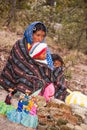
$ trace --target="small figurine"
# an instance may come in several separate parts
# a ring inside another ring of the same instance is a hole
[[[18,106],[17,109],[12,110],[7,112],[7,118],[11,121],[17,123],[21,124],[20,123],[22,118],[23,104],[23,100],[24,96],[20,96],[20,98],[18,102]]]
[[[22,112],[23,108],[23,100],[21,98],[18,103],[17,111],[20,112]]]
[[[5,101],[0,101],[0,114],[5,115],[6,115],[7,111],[9,111],[15,108],[11,105],[11,100],[13,95],[15,94],[16,90],[17,89],[14,89],[10,88],[9,91],[8,95],[6,97]]]
[[[11,101],[12,97],[16,92],[17,91],[11,88],[8,90],[10,91],[6,97],[5,102],[7,105],[11,105]]]
[[[35,129],[37,128],[38,122],[37,109],[37,101],[36,97],[32,96],[30,100],[28,105],[29,113],[27,114],[28,113],[24,113],[22,116],[21,124],[25,126],[30,128]]]
[[[26,91],[23,101],[24,105],[27,106],[29,101],[29,96],[31,92],[32,91],[27,90]]]

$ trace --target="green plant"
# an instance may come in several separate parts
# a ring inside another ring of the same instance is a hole
[[[69,122],[67,120],[60,118],[57,120],[57,126],[65,125]]]
[[[71,70],[67,69],[68,70],[65,70],[64,74],[66,79],[70,80],[72,78],[72,74]]]

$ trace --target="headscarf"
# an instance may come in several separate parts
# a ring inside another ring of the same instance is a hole
[[[45,43],[38,43],[40,42],[36,43],[31,47],[29,54],[32,58],[35,58],[39,56],[45,51],[47,50],[47,44]]]
[[[36,24],[41,23],[46,27],[42,22],[37,21],[32,23],[31,23],[27,28],[24,33],[24,37],[26,38],[27,43],[33,44],[32,43],[32,41],[33,29],[34,28]],[[46,39],[44,37],[44,40],[42,42]],[[46,30],[47,30],[47,29],[46,28]]]
[[[44,52],[47,51],[47,44],[45,43],[40,43],[38,42],[34,44],[31,48],[29,52],[29,55],[37,61],[42,63],[47,64],[47,59],[41,60],[40,58],[40,60],[36,58],[39,56]]]
[[[27,42],[29,47],[31,46],[32,42],[33,29],[37,23],[41,23],[43,22],[36,21],[32,23],[27,27],[27,28],[24,33],[24,38],[25,36],[26,42]],[[52,70],[53,68],[53,63],[51,55],[49,48],[47,50],[47,54],[46,58],[47,56],[47,61],[48,65]],[[42,42],[45,42],[45,38],[44,38]],[[45,26],[45,25],[44,24],[44,26]],[[47,29],[46,28],[46,30],[47,30]]]

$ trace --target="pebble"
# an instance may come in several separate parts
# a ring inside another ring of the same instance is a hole
[[[69,123],[67,123],[67,126],[72,129],[74,129],[75,126]]]
[[[47,130],[47,125],[38,125],[38,130]]]
[[[76,125],[74,129],[75,130],[85,130],[80,126]],[[87,129],[86,128],[86,130],[87,130]]]
[[[80,125],[83,130],[87,130],[87,125],[86,124],[82,124]]]

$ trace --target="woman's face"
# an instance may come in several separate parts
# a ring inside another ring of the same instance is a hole
[[[45,32],[41,30],[40,31],[36,31],[33,35],[32,37],[33,39],[33,43],[40,42],[42,42],[45,37]]]

